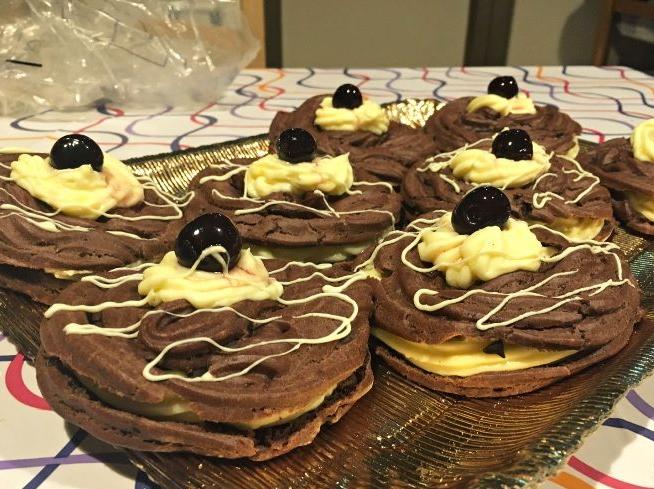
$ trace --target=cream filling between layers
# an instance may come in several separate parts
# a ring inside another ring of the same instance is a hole
[[[329,195],[342,195],[350,189],[353,183],[353,173],[348,154],[341,155],[334,157],[325,157],[317,158],[310,162],[291,163],[281,160],[276,154],[269,154],[250,164],[245,171],[245,187],[248,196],[254,198],[263,198],[273,193],[278,192],[301,194],[318,190]]]
[[[283,286],[276,280],[270,277],[261,259],[253,256],[249,249],[244,249],[236,266],[226,273],[214,273],[181,266],[174,252],[168,252],[160,263],[146,269],[138,287],[139,294],[145,297],[148,304],[155,306],[163,302],[185,299],[198,309],[228,306],[244,300],[260,300],[278,299],[283,294]]]
[[[604,219],[583,218],[559,218],[548,224],[549,227],[564,234],[570,239],[575,242],[581,242],[591,240],[598,236],[604,227],[605,221]]]
[[[294,260],[313,263],[335,263],[347,260],[358,255],[371,245],[375,244],[379,240],[373,239],[365,242],[342,245],[338,245],[295,247],[291,248],[287,247],[261,246],[260,245],[250,244],[250,249],[254,255],[266,259],[271,259]]]
[[[484,353],[483,349],[491,342],[480,340],[452,340],[439,344],[429,344],[409,341],[380,328],[372,328],[372,334],[389,347],[401,354],[410,362],[424,370],[439,375],[465,377],[488,372],[506,372],[525,369],[549,364],[575,354],[577,350],[541,350],[531,347],[512,344],[504,344],[505,358],[495,354]]]
[[[390,123],[388,116],[382,107],[378,104],[368,99],[364,100],[360,106],[353,109],[341,108],[334,108],[332,102],[332,97],[325,97],[316,111],[314,123],[322,129],[327,130],[353,131],[360,130],[367,131],[377,135],[381,135],[387,131]]]
[[[654,163],[654,118],[641,122],[634,130],[630,138],[635,158],[639,160]]]
[[[580,149],[579,140],[578,136],[574,136],[573,140],[574,142],[572,147],[566,151],[563,155],[569,158],[573,159],[577,157],[579,153]]]
[[[56,210],[67,215],[91,219],[96,219],[111,209],[132,207],[144,200],[144,190],[142,185],[133,174],[128,166],[110,155],[105,154],[102,170],[98,173],[89,165],[83,165],[77,168],[58,170],[49,165],[49,158],[28,154],[21,154],[11,165],[10,179],[30,193],[33,197],[46,203]]]
[[[640,193],[634,192],[625,192],[626,195],[633,209],[644,217],[649,221],[654,222],[654,198]]]
[[[433,269],[443,272],[447,283],[452,287],[468,289],[474,282],[490,280],[504,274],[519,270],[536,271],[540,268],[541,260],[549,255],[548,249],[542,246],[526,222],[520,221],[510,218],[503,228],[491,226],[480,229],[469,235],[459,234],[452,228],[451,213],[446,213],[437,222],[437,229],[421,231],[418,253],[422,261],[433,263]]]
[[[475,112],[483,108],[488,108],[504,116],[511,114],[536,114],[536,108],[532,100],[521,92],[514,97],[508,99],[495,94],[487,94],[473,98],[469,103],[466,109],[467,112]]]
[[[76,377],[85,387],[105,403],[122,411],[157,420],[198,423],[203,421],[190,409],[189,401],[179,398],[174,398],[155,404],[145,403],[126,399],[117,395],[107,392],[96,385]],[[336,389],[337,383],[327,389],[324,393],[316,397],[299,407],[282,409],[272,414],[260,416],[250,421],[226,424],[245,430],[253,430],[269,426],[275,426],[287,423],[319,407],[324,401]]]

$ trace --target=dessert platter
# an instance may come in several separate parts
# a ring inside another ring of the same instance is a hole
[[[548,477],[601,421],[625,391],[654,369],[650,290],[654,275],[648,238],[654,234],[654,191],[648,187],[654,164],[654,121],[644,121],[629,139],[612,140],[597,146],[578,140],[580,125],[553,106],[536,106],[510,76],[489,80],[488,94],[441,103],[434,100],[412,100],[381,106],[349,84],[307,100],[292,112],[276,114],[267,135],[122,162],[106,154],[87,136],[72,133],[56,141],[48,155],[10,148],[0,150],[0,214],[6,229],[0,248],[0,327],[35,364],[40,392],[59,415],[103,441],[125,449],[133,463],[164,487],[523,487]]]

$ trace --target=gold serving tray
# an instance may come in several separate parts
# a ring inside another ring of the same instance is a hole
[[[259,489],[282,488],[349,488],[520,487],[531,486],[553,474],[589,433],[598,426],[626,391],[654,369],[654,328],[648,320],[640,326],[625,350],[611,360],[591,368],[572,378],[531,394],[508,398],[475,400],[437,393],[412,385],[379,362],[375,362],[375,383],[373,388],[337,425],[324,427],[312,444],[268,462],[228,461],[182,453],[171,454],[127,451],[130,459],[160,485],[171,488],[236,488]],[[265,135],[178,152],[130,160],[137,173],[151,175],[164,190],[181,193],[192,176],[212,162],[226,158],[252,157],[266,153],[268,142]],[[42,309],[20,295],[0,291],[0,328],[30,358],[34,358],[39,346],[38,326]],[[613,238],[629,256],[634,272],[645,292],[644,303],[650,317],[654,309],[654,256],[647,241],[618,228]],[[420,127],[436,108],[435,100],[408,100],[386,106],[390,118]],[[582,150],[592,145],[584,143]]]

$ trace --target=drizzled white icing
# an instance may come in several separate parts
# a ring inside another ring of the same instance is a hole
[[[583,299],[580,294],[591,291],[590,296],[598,295],[608,288],[625,285],[636,286],[628,279],[624,278],[620,257],[615,252],[619,247],[612,243],[589,240],[566,248],[561,253],[548,257],[541,258],[541,262],[550,263],[558,262],[571,254],[585,250],[595,254],[611,255],[615,261],[616,274],[615,278],[578,288],[558,296],[549,297],[537,291],[550,281],[563,278],[568,279],[579,271],[575,270],[555,273],[528,288],[510,293],[495,292],[482,289],[471,289],[457,297],[428,305],[420,300],[425,296],[432,297],[439,295],[439,291],[428,289],[419,289],[413,296],[414,307],[425,312],[434,312],[478,294],[493,295],[504,298],[500,303],[475,323],[478,330],[486,330],[496,327],[509,325],[531,316],[539,315],[558,309],[567,303]],[[357,266],[356,271],[360,271],[371,265],[382,248],[406,238],[412,238],[410,243],[401,251],[400,258],[403,265],[418,273],[428,273],[436,270],[436,266],[426,268],[411,263],[408,258],[408,253],[420,244],[422,233],[438,230],[440,217],[432,219],[418,219],[409,224],[406,231],[396,231],[388,235],[372,252],[369,258]],[[527,296],[548,298],[556,300],[555,304],[539,310],[527,311],[516,317],[499,322],[491,322],[492,317],[502,310],[511,300]],[[531,229],[545,229],[563,238],[568,239],[565,235],[542,224],[529,225]]]
[[[533,193],[532,204],[536,209],[541,209],[550,201],[554,199],[563,200],[566,205],[579,203],[585,196],[591,193],[601,180],[598,177],[584,170],[576,160],[560,155],[559,157],[573,164],[573,169],[562,168],[563,174],[570,174],[575,175],[573,182],[577,182],[583,179],[589,179],[593,181],[589,184],[578,194],[574,198],[567,200],[562,196],[554,192],[549,191]],[[553,173],[545,173],[534,182],[533,189],[536,190],[542,179],[557,175]]]
[[[285,306],[308,304],[323,298],[334,298],[351,306],[352,312],[347,316],[316,311],[293,316],[294,320],[317,318],[333,320],[337,322],[336,327],[325,336],[314,338],[288,338],[258,342],[235,348],[223,345],[207,337],[196,337],[175,341],[166,346],[143,370],[144,377],[151,381],[159,381],[169,379],[177,379],[189,382],[222,381],[247,374],[256,366],[269,359],[289,354],[306,344],[320,344],[338,341],[350,334],[353,322],[359,311],[357,303],[341,291],[355,281],[351,277],[339,278],[327,277],[317,270],[309,278],[303,277],[293,280],[279,282],[269,278],[269,284],[274,283],[273,289],[280,291],[277,296],[269,294],[265,297],[242,297],[254,300],[272,299]],[[217,376],[207,372],[197,377],[190,377],[174,372],[157,374],[152,372],[170,351],[180,346],[194,343],[207,343],[223,353],[234,353],[272,344],[286,344],[291,347],[280,353],[262,356],[241,370],[227,375]],[[134,324],[109,328],[88,324],[69,323],[63,329],[68,334],[94,334],[113,337],[136,338],[143,320],[153,315],[164,315],[183,318],[206,312],[216,313],[230,311],[252,323],[260,326],[279,320],[281,315],[262,319],[248,317],[230,306],[233,302],[228,305],[221,305],[217,307],[200,307],[188,313],[180,314],[158,309],[148,311]],[[109,301],[94,305],[78,305],[56,304],[50,307],[45,313],[46,319],[61,311],[98,312],[114,308],[143,307],[151,303],[152,298],[147,295],[141,299],[118,302]],[[281,296],[284,286],[307,281],[316,276],[322,277],[328,282],[347,282],[340,287],[297,299],[285,299]],[[130,281],[140,281],[142,285],[149,274],[159,264],[142,264],[128,269],[135,272],[121,277],[111,278],[100,276],[85,276],[84,280],[100,288],[107,289],[118,287]],[[212,247],[203,251],[182,280],[195,273],[199,263],[210,254],[223,263],[224,272],[217,275],[224,276],[228,287],[235,284],[220,253],[225,250],[221,247]],[[289,263],[282,267],[266,273],[267,276],[282,272],[292,266],[308,266],[321,270],[331,267],[327,264]],[[365,278],[365,274],[359,273],[355,280]],[[249,259],[258,260],[250,255]],[[211,283],[211,277],[205,277]],[[138,272],[142,267],[144,272]],[[149,293],[143,289],[142,293]]]

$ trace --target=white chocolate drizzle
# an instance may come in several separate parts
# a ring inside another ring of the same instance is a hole
[[[471,289],[456,298],[443,300],[434,304],[426,304],[420,300],[425,296],[439,296],[439,291],[424,288],[416,291],[413,297],[414,308],[427,312],[438,311],[448,306],[462,302],[471,296],[479,294],[499,296],[503,297],[502,301],[482,317],[476,321],[475,326],[482,331],[497,327],[509,325],[529,317],[551,312],[570,302],[582,300],[582,293],[592,291],[588,296],[593,296],[599,294],[608,288],[626,285],[635,287],[631,280],[624,278],[621,258],[613,251],[620,248],[615,244],[591,240],[575,242],[561,233],[542,224],[532,224],[530,228],[544,229],[565,239],[576,245],[565,248],[558,254],[540,259],[547,263],[555,263],[574,253],[585,250],[595,254],[612,255],[615,260],[616,278],[578,288],[558,296],[549,297],[536,291],[551,281],[576,274],[578,270],[553,273],[538,283],[519,291],[508,293],[489,291],[482,289]],[[369,258],[354,270],[360,270],[371,265],[382,248],[408,237],[412,238],[409,244],[405,246],[400,254],[400,259],[403,265],[418,273],[429,273],[435,271],[436,267],[421,267],[410,262],[407,257],[408,253],[418,245],[423,232],[438,229],[438,218],[433,219],[421,218],[409,224],[406,231],[395,231],[382,239]],[[520,297],[539,297],[552,299],[557,301],[550,306],[537,310],[524,312],[518,316],[499,322],[490,322],[491,318],[500,311],[511,301]]]
[[[533,192],[532,204],[534,208],[539,209],[543,208],[548,202],[554,199],[563,200],[566,205],[571,204],[577,204],[595,188],[599,184],[600,179],[591,173],[585,171],[575,159],[562,155],[555,155],[558,157],[568,161],[574,166],[570,169],[562,168],[563,174],[577,174],[572,182],[578,182],[583,179],[587,178],[593,180],[588,186],[572,199],[567,200],[562,196],[552,191],[538,192]],[[452,158],[461,152],[474,147],[481,143],[486,143],[493,140],[490,138],[485,138],[452,151],[435,155],[425,160],[426,165],[418,168],[417,171],[422,173],[429,171],[437,173],[448,167]],[[440,173],[440,178],[450,185],[457,194],[461,193],[461,188],[457,181]],[[557,177],[556,173],[550,172],[546,172],[538,177],[533,183],[531,189],[536,190],[541,182],[545,179],[551,177]],[[508,181],[498,189],[505,190],[512,182]],[[479,183],[467,182],[474,187],[480,185]],[[549,156],[554,156],[553,151]]]
[[[308,276],[279,283],[286,285],[304,282],[318,276],[329,282],[347,282],[340,286],[298,299],[285,299],[281,297],[274,300],[285,306],[310,303],[322,298],[333,298],[349,304],[353,310],[349,316],[344,316],[315,311],[293,316],[294,320],[317,318],[338,321],[337,326],[329,333],[319,338],[297,338],[263,341],[235,348],[223,345],[208,337],[187,338],[170,343],[151,361],[143,368],[143,376],[149,381],[160,381],[170,379],[176,379],[188,382],[217,382],[245,375],[258,365],[269,359],[289,354],[306,344],[321,344],[337,341],[349,335],[352,329],[352,323],[359,313],[358,303],[341,292],[350,284],[367,277],[365,273],[359,272],[347,277],[329,277],[317,271]],[[208,371],[198,377],[190,377],[175,372],[155,373],[154,370],[169,352],[178,347],[194,343],[207,343],[219,351],[226,354],[244,351],[271,344],[287,344],[291,347],[283,352],[263,356],[252,362],[240,371],[217,377]],[[106,328],[92,324],[69,323],[63,328],[66,334],[88,335],[93,334],[131,339],[138,337],[141,324],[148,317],[161,314],[175,317],[184,318],[201,313],[215,313],[229,311],[254,324],[263,325],[281,319],[281,315],[262,319],[249,317],[229,306],[198,309],[183,314],[157,309],[148,311],[135,323],[121,327]],[[44,314],[48,319],[58,312],[71,311],[94,313],[114,308],[135,307],[145,307],[148,303],[148,296],[141,299],[118,302],[107,301],[96,305],[78,305],[56,304],[50,307]],[[131,281],[143,280],[143,270],[157,264],[146,263],[112,270],[127,270],[136,272],[121,277],[111,278],[100,276],[89,276],[82,279],[100,288],[107,289],[119,287]],[[226,250],[218,245],[204,250],[189,269],[188,275],[192,274],[202,260],[210,255],[219,260],[223,268],[223,274],[230,274],[221,253]],[[331,264],[317,264],[301,262],[290,262],[280,268],[270,271],[269,274],[279,273],[293,266],[311,267],[321,270],[329,268]]]
[[[235,215],[242,215],[258,213],[272,206],[285,206],[303,209],[322,217],[334,217],[339,218],[344,215],[358,214],[368,212],[385,214],[389,216],[393,227],[395,224],[395,217],[392,212],[378,209],[365,209],[353,211],[336,211],[329,203],[324,193],[316,189],[313,193],[321,197],[328,210],[318,209],[297,203],[287,201],[271,199],[259,199],[248,197],[245,187],[241,196],[235,197],[222,194],[218,189],[212,189],[212,195],[220,199],[227,200],[238,200],[261,205],[247,209],[239,209],[235,211]],[[199,181],[200,185],[210,181],[227,181],[233,176],[246,171],[247,164],[241,165],[233,163],[229,161],[224,162],[210,167],[218,169],[234,168],[221,175],[209,175],[201,178]],[[352,186],[363,185],[383,185],[393,190],[392,185],[385,182],[375,182],[355,181]]]

